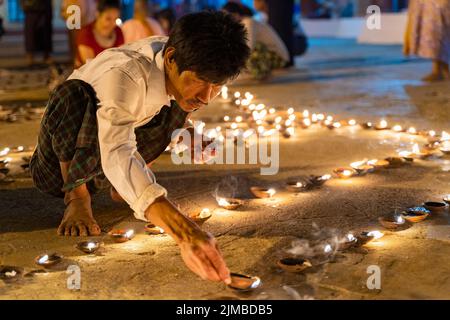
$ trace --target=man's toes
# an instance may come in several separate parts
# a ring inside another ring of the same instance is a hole
[[[78,224],[77,226],[79,230],[79,235],[82,236],[88,236],[88,232],[86,226],[83,224]]]
[[[71,236],[78,236],[78,229],[75,225],[71,227]]]
[[[89,225],[88,230],[89,228],[89,234],[92,236],[96,236],[101,234],[101,230],[99,226],[97,224],[93,223],[94,224]]]
[[[65,224],[61,223],[61,224],[58,228],[57,233],[59,236],[63,236],[65,231]]]

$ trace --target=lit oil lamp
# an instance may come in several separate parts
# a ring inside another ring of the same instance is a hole
[[[76,248],[83,252],[88,254],[92,254],[96,252],[100,247],[100,242],[95,240],[90,240],[86,241],[82,241],[78,243],[77,242]]]
[[[408,127],[407,133],[413,135],[417,135],[418,133],[416,128],[412,127],[410,127],[409,129]]]
[[[357,171],[352,168],[348,167],[347,168],[343,167],[345,168],[337,168],[332,171],[341,179],[346,179],[356,175]]]
[[[348,121],[348,125],[351,126],[355,126],[357,123],[355,119],[351,119]]]
[[[406,157],[406,155],[404,155],[400,157],[389,157],[385,159],[389,164],[388,168],[396,168],[401,167],[408,164],[412,163],[413,159],[411,158]]]
[[[448,206],[446,202],[440,202],[428,201],[430,202],[425,202],[423,205],[425,208],[429,210],[433,213],[440,213],[445,212]]]
[[[309,180],[311,184],[311,185],[316,186],[320,186],[324,184],[327,181],[331,179],[331,175],[329,174],[324,174],[326,175],[318,176],[311,176],[310,175]]]
[[[340,241],[338,246],[338,250],[346,250],[356,245],[356,244],[358,240],[352,233],[349,233]]]
[[[271,188],[253,187],[251,187],[250,190],[254,196],[255,196],[258,198],[270,198],[276,193],[275,189]]]
[[[450,194],[446,196],[443,198],[443,200],[446,204],[450,205]]]
[[[397,215],[392,215],[379,217],[378,222],[384,227],[388,229],[396,229],[405,224],[406,220],[400,215],[395,214]]]
[[[396,132],[402,132],[404,131],[401,125],[396,125],[392,127],[392,130]]]
[[[387,130],[389,129],[388,122],[385,120],[381,120],[375,127],[376,130]]]
[[[44,253],[46,254],[39,255],[39,256],[35,258],[35,263],[38,265],[46,267],[50,267],[55,265],[61,262],[63,257],[55,253],[49,253],[51,254]]]
[[[200,225],[201,225],[206,222],[206,221],[212,217],[212,214],[209,208],[204,208],[197,214],[189,217],[194,221],[194,222]]]
[[[361,160],[363,161],[359,161],[351,163],[350,166],[356,171],[358,175],[363,175],[374,171],[375,167],[372,165],[368,164],[368,161],[366,160]]]
[[[130,229],[131,230],[123,230],[119,229],[117,230],[111,230],[109,233],[110,237],[112,238],[114,242],[120,243],[125,242],[130,240],[134,237],[135,233],[134,230]]]
[[[430,210],[429,210],[422,206],[417,206],[419,207],[412,207],[405,210],[406,211],[402,213],[402,215],[406,220],[410,222],[415,223],[422,221],[427,218],[430,213],[431,213]]]
[[[309,188],[309,184],[304,182],[294,181],[288,181],[286,184],[286,188],[288,191],[295,192],[301,192],[306,190]]]
[[[360,126],[364,129],[369,130],[367,129],[372,129],[373,127],[373,123],[371,122],[364,122],[366,123],[361,123]]]
[[[231,283],[227,286],[232,289],[243,292],[251,291],[256,289],[261,286],[262,283],[260,278],[259,277],[240,274],[234,273],[230,273],[231,279]]]
[[[0,280],[2,280],[6,282],[12,282],[18,280],[23,274],[23,268],[12,266],[0,266]]]
[[[312,267],[312,263],[309,260],[300,258],[283,258],[277,261],[277,265],[282,269],[288,272],[291,272],[296,273],[304,271],[304,270]]]
[[[389,162],[386,160],[372,159],[367,162],[368,165],[372,166],[376,169],[383,168],[385,168],[389,166]]]
[[[424,145],[424,149],[428,151],[437,151],[435,150],[439,149],[444,153],[446,153],[444,149],[441,146],[440,142],[436,141],[437,142],[431,142]],[[450,152],[450,148],[448,151]]]
[[[441,147],[440,150],[443,153],[447,155],[450,155],[450,141],[447,141],[443,142]]]
[[[359,245],[363,245],[372,241],[375,240],[379,239],[384,236],[384,234],[377,230],[373,231],[368,231],[370,232],[365,231],[360,233],[357,237],[357,242]]]
[[[149,223],[145,225],[144,230],[148,235],[157,235],[164,234],[164,229],[153,224],[153,223]]]
[[[236,199],[231,199],[221,198],[221,197],[217,199],[218,205],[223,208],[229,210],[234,210],[241,206],[242,202]]]

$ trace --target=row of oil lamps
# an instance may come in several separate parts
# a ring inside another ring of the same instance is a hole
[[[305,129],[316,123],[331,129],[335,129],[345,126],[356,126],[357,122],[353,119],[346,121],[334,121],[333,117],[322,114],[311,114],[306,110],[301,113],[300,123],[292,107],[286,111],[287,120],[280,116],[280,112],[271,107],[267,112],[265,105],[261,104],[257,105],[251,103],[254,96],[247,92],[242,97],[238,91],[232,95],[234,99],[234,103],[241,110],[247,113],[247,117],[238,116],[227,126],[236,132],[235,136],[240,135],[244,120],[260,134],[270,136],[276,130],[282,132],[284,137],[288,138],[294,134],[296,124]],[[343,179],[367,174],[382,168],[397,167],[409,164],[416,158],[424,159],[436,154],[437,149],[446,154],[450,154],[450,135],[444,131],[440,136],[434,131],[418,131],[412,127],[404,129],[399,125],[390,127],[386,120],[382,120],[377,124],[366,122],[359,125],[365,129],[386,130],[390,129],[396,132],[406,132],[412,135],[420,135],[428,137],[428,143],[422,151],[416,143],[411,151],[399,151],[399,157],[392,157],[381,160],[365,160],[352,163],[349,167],[336,168],[333,172],[337,177]],[[394,230],[408,223],[423,221],[432,212],[440,212],[447,209],[450,199],[450,195],[444,198],[444,202],[427,202],[422,206],[410,208],[399,215],[395,214],[378,218],[383,227]],[[339,250],[344,250],[359,245],[363,245],[375,239],[380,239],[384,235],[379,230],[362,232],[355,236],[349,232],[339,243]],[[311,176],[303,181],[287,181],[286,190],[293,192],[301,192],[320,186],[332,177],[330,174],[319,176]],[[295,257],[288,257],[277,261],[278,267],[291,272],[299,272],[314,266],[309,260]],[[260,278],[243,275],[233,274],[234,288],[240,290],[253,289],[261,284]],[[113,230],[108,233],[112,240],[119,243],[131,240],[135,235],[134,230]],[[35,261],[38,265],[49,267],[61,261],[62,255],[46,253],[37,257]],[[94,240],[88,240],[77,243],[77,248],[87,254],[94,254],[100,247],[102,242]],[[254,186],[249,189],[257,198],[271,198],[276,194],[276,189],[258,187]],[[228,210],[235,210],[243,203],[237,199],[217,198],[218,206]],[[208,208],[204,208],[197,214],[189,218],[201,225],[213,215]],[[165,233],[163,229],[148,223],[145,227],[146,234],[157,235]],[[0,156],[5,156],[10,152],[19,152],[24,151],[24,147],[20,146],[14,149],[6,148],[0,151]],[[210,138],[221,138],[221,128],[217,127]],[[322,248],[325,255],[334,251],[329,243]],[[222,94],[222,99],[228,99],[228,89],[223,89]],[[244,138],[249,138],[254,132],[243,133]],[[266,130],[264,124],[275,125],[272,129]],[[226,115],[223,120],[229,123],[231,119]]]

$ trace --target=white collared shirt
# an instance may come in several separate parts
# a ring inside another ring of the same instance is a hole
[[[167,195],[167,191],[155,182],[155,177],[137,150],[137,144],[134,129],[147,123],[161,110],[164,105],[170,106],[170,97],[166,92],[163,53],[164,46],[168,37],[151,37],[117,48],[113,48],[106,50],[77,70],[73,72],[69,79],[80,79],[90,84],[96,92],[99,103],[97,112],[98,134],[102,167],[104,173],[116,190],[135,212],[136,218],[146,221],[144,213],[157,197]]]

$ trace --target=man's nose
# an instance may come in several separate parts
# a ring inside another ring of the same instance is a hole
[[[200,92],[200,93],[197,98],[203,104],[207,105],[212,99],[213,98],[212,93],[213,89],[211,85],[209,85],[209,86]]]

